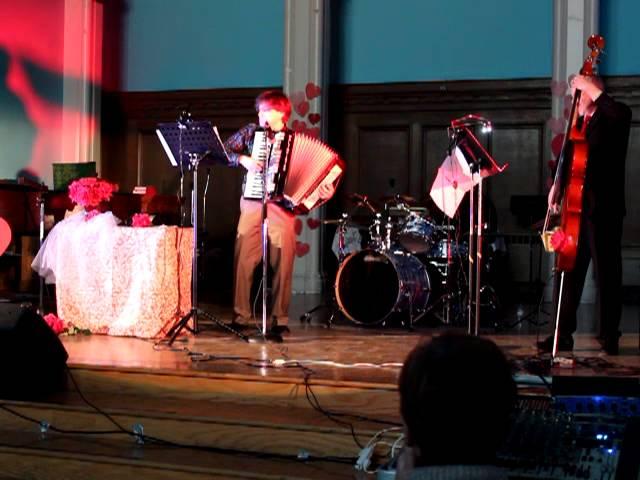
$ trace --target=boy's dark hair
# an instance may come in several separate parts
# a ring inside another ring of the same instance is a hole
[[[284,115],[283,119],[286,124],[291,114],[291,103],[287,96],[281,92],[276,90],[268,90],[263,92],[256,98],[255,105],[256,111],[258,111],[261,104],[267,105],[272,108],[283,113]]]
[[[416,465],[453,464],[488,464],[495,462],[496,452],[505,439],[509,426],[510,416],[516,399],[516,388],[509,363],[499,348],[490,340],[458,333],[446,333],[414,348],[405,361],[399,379],[401,413],[406,425],[409,445],[419,447]]]

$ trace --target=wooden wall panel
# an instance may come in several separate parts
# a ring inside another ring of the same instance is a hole
[[[183,110],[188,110],[194,119],[209,120],[218,127],[222,138],[225,139],[243,125],[256,119],[254,101],[262,89],[223,89],[219,90],[208,90],[171,92],[117,93],[106,94],[103,116],[102,175],[106,178],[118,182],[123,191],[130,191],[137,184],[156,186],[161,194],[179,194],[180,170],[171,166],[155,134],[156,123],[175,121]],[[201,168],[199,172],[201,202],[207,175],[210,171],[210,184],[206,200],[206,230],[214,238],[224,241],[232,241],[235,235],[235,228],[239,212],[239,199],[243,174],[242,169],[215,166],[209,169]],[[191,172],[186,172],[184,182],[187,217],[189,219]],[[200,203],[200,214],[204,213]]]
[[[489,180],[487,189],[499,212],[499,228],[510,233],[525,233],[524,229],[517,227],[509,209],[511,196],[524,193],[545,195],[551,135],[546,123],[550,116],[549,79],[471,81],[332,86],[329,92],[329,143],[341,153],[347,163],[347,173],[338,196],[328,207],[329,216],[351,208],[346,196],[351,193],[365,193],[374,197],[399,192],[425,200],[438,167],[444,159],[447,142],[446,128],[451,119],[470,113],[484,115],[495,123],[496,131],[488,147],[498,161],[512,164],[502,177]],[[263,89],[220,89],[173,92],[116,93],[103,98],[103,176],[120,183],[123,190],[130,190],[137,182],[139,155],[143,183],[152,182],[160,186],[164,194],[177,187],[177,173],[166,166],[166,159],[155,140],[153,129],[158,122],[175,120],[182,109],[189,108],[194,118],[211,120],[220,127],[223,139],[247,122],[255,120],[254,98]],[[640,170],[635,161],[640,155],[640,77],[618,77],[605,80],[612,95],[633,107],[635,119],[627,162],[627,199],[628,211],[624,239],[625,245],[640,245],[640,189],[634,188],[640,181]],[[208,229],[216,238],[233,240],[242,171],[215,166],[212,186],[207,202],[209,212]]]
[[[161,194],[176,194],[179,189],[180,177],[178,168],[172,166],[161,145],[154,131],[143,131],[139,133],[138,142],[139,154],[137,166],[139,177],[139,183],[142,185],[154,185]]]
[[[358,138],[359,148],[359,157],[357,179],[357,188],[359,192],[374,198],[398,194],[403,194],[409,190],[409,184],[411,163],[409,158],[410,144],[410,135],[407,128],[395,129],[373,129],[365,128],[360,130]]]
[[[506,170],[497,176],[487,180],[488,191],[496,209],[501,232],[506,233],[518,232],[521,228],[517,226],[516,219],[510,209],[511,198],[515,195],[536,195],[542,192],[542,178],[548,176],[542,161],[544,154],[542,148],[543,126],[536,127],[508,128],[496,128],[491,137],[490,151],[495,159],[501,164],[508,163]]]

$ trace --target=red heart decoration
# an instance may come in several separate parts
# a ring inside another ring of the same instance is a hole
[[[306,100],[304,91],[295,91],[297,92],[293,92],[290,96],[290,100],[293,105],[297,104]]]
[[[305,101],[301,101],[303,102],[296,103],[294,107],[295,111],[302,117],[303,117],[308,113],[310,106],[309,107],[309,102]]]
[[[298,257],[302,257],[309,253],[310,249],[310,245],[308,243],[296,242],[296,256]]]
[[[306,96],[308,99],[312,99],[321,95],[321,88],[317,85],[312,82],[308,82],[305,88]]]
[[[318,127],[314,127],[312,128],[308,128],[306,132],[306,134],[312,137],[316,138],[320,138],[320,128]]]
[[[313,218],[308,218],[307,220],[307,224],[310,229],[316,229],[321,225],[321,221],[317,219]]]
[[[294,224],[294,230],[297,236],[298,236],[301,234],[303,226],[303,223],[301,219],[300,218],[296,218]]]
[[[2,255],[6,250],[11,242],[12,236],[11,228],[4,218],[0,217],[0,255]]]
[[[315,124],[319,123],[321,119],[321,115],[318,113],[312,113],[308,115],[308,119],[310,123],[315,125]]]
[[[303,133],[307,133],[308,128],[306,123],[304,121],[294,120],[292,123],[292,129],[297,132]]]

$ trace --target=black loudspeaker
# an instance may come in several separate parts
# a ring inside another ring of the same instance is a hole
[[[43,318],[32,309],[17,304],[0,304],[0,398],[27,400],[38,399],[63,389],[66,384],[66,364],[68,354],[58,337],[47,324]]]

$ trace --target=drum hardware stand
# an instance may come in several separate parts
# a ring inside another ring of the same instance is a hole
[[[200,122],[189,120],[184,123],[181,118],[177,123],[159,124],[156,132],[169,159],[174,167],[185,162],[192,173],[191,210],[191,222],[193,231],[192,252],[191,310],[174,324],[167,333],[168,343],[170,347],[184,328],[197,335],[200,331],[198,316],[202,316],[245,341],[249,341],[248,337],[225,324],[216,317],[198,307],[198,199],[198,170],[201,162],[206,159],[206,163],[210,165],[216,163],[228,163],[228,157],[215,128],[208,121]],[[178,160],[174,157],[178,154]]]
[[[334,320],[339,314],[339,310],[336,303],[335,292],[332,295],[330,303],[322,303],[314,307],[300,316],[300,321],[310,323],[312,318],[313,313],[322,309],[330,309],[330,315],[325,321],[327,328],[331,328]],[[345,238],[347,225],[346,225],[349,215],[346,213],[342,213],[338,225],[338,263],[341,264],[347,256],[346,250]]]
[[[451,236],[451,232],[449,228],[451,223],[449,217],[447,217],[447,260],[445,268],[443,283],[448,292],[449,276],[452,265],[452,249]],[[449,292],[445,296],[445,310],[444,321],[445,325],[450,325],[451,321],[450,316],[451,304],[451,300],[452,296]]]
[[[387,215],[387,220],[385,226],[385,239],[384,243],[383,248],[388,251],[391,250],[391,241],[392,225],[390,215]]]
[[[375,212],[375,219],[372,226],[370,228],[370,240],[372,248],[377,249],[375,248],[382,249],[383,245],[381,230],[382,216],[379,212]]]

